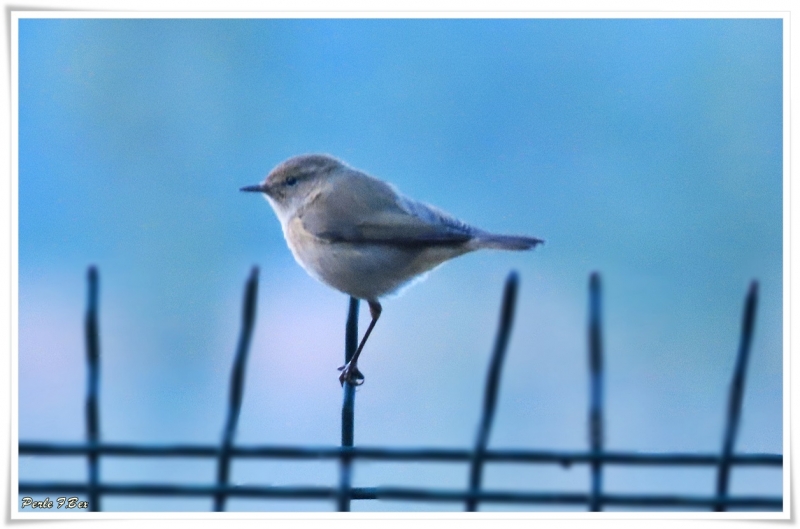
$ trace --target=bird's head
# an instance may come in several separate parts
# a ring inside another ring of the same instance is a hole
[[[246,192],[258,192],[263,194],[275,211],[281,222],[293,216],[302,205],[306,202],[316,189],[322,186],[332,173],[344,167],[343,163],[329,155],[319,154],[309,154],[293,157],[283,162],[274,168],[260,184],[243,187],[239,190]]]

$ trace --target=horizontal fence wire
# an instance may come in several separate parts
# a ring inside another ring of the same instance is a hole
[[[254,326],[258,271],[254,268],[246,285],[240,338],[232,372],[228,414],[220,445],[149,445],[101,442],[99,432],[99,383],[98,272],[93,266],[88,273],[88,298],[86,338],[89,379],[86,404],[87,436],[86,443],[19,442],[19,455],[86,456],[90,470],[87,482],[19,481],[19,493],[60,493],[85,494],[90,500],[90,510],[100,510],[101,496],[163,496],[212,497],[215,510],[224,510],[226,498],[234,497],[332,500],[340,511],[348,511],[352,500],[392,500],[464,503],[466,510],[476,510],[479,503],[562,505],[583,505],[594,511],[602,507],[773,510],[783,509],[783,497],[727,494],[730,472],[733,467],[783,468],[783,455],[762,453],[736,454],[734,448],[743,397],[745,374],[754,325],[758,283],[753,282],[746,301],[740,345],[730,391],[726,426],[722,453],[635,452],[606,450],[602,443],[602,353],[599,274],[590,276],[589,358],[590,362],[590,395],[589,450],[489,449],[488,441],[499,389],[502,362],[509,340],[519,276],[512,272],[506,282],[497,336],[487,376],[483,411],[474,448],[402,448],[354,446],[354,386],[344,383],[341,446],[234,445],[234,436],[242,399],[247,355]],[[608,465],[670,467],[713,467],[719,471],[715,495],[651,494],[614,494],[601,490],[601,468]],[[99,473],[99,457],[212,458],[218,462],[217,485],[180,485],[149,483],[101,483]],[[358,461],[402,461],[468,463],[469,481],[465,490],[400,487],[352,487],[353,462]],[[506,491],[481,489],[482,465],[497,462],[528,464],[555,464],[567,468],[576,465],[589,465],[591,480],[588,493],[545,491]],[[228,483],[230,462],[235,459],[338,460],[340,464],[339,486],[235,486]],[[350,299],[346,328],[345,361],[351,357],[357,344],[358,299]]]
[[[230,448],[228,452],[231,459],[279,459],[320,460],[349,458],[355,460],[384,461],[414,461],[468,463],[472,461],[473,449],[423,448],[393,448],[361,446],[349,448],[334,446],[305,447],[273,445],[262,445],[254,446],[238,445]],[[601,453],[574,451],[510,449],[487,449],[482,456],[486,462],[509,463],[551,463],[566,467],[599,461],[606,465],[637,466],[659,466],[718,467],[722,461],[722,455],[711,453],[619,452],[607,450]],[[217,445],[138,445],[119,443],[105,443],[92,446],[82,443],[20,442],[19,455],[84,456],[93,453],[104,456],[127,457],[177,457],[218,459],[223,450]],[[756,466],[781,467],[783,463],[783,456],[779,454],[753,453],[731,455],[728,461],[731,466],[752,467]]]
[[[524,492],[483,490],[476,493],[462,490],[432,489],[405,487],[351,487],[349,497],[354,500],[396,500],[455,503],[469,501],[492,503],[586,505],[591,501],[591,493],[557,492]],[[233,486],[221,487],[210,485],[117,484],[101,484],[95,489],[102,495],[138,496],[206,497],[221,494],[230,497],[273,499],[308,499],[337,500],[341,493],[339,487],[313,486]],[[672,494],[610,494],[604,493],[599,498],[604,505],[636,507],[677,507],[712,508],[720,503],[728,508],[781,510],[783,499],[758,496],[748,496],[726,497]],[[42,482],[26,485],[26,493],[87,494],[90,487],[83,483]]]

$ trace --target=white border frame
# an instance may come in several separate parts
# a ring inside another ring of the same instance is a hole
[[[10,207],[10,346],[11,377],[10,394],[11,422],[9,516],[13,520],[86,519],[254,520],[325,520],[352,523],[360,521],[387,520],[505,520],[593,520],[597,521],[659,519],[697,520],[752,519],[790,519],[793,500],[791,487],[792,465],[790,441],[791,379],[790,362],[792,314],[791,307],[795,294],[791,280],[792,249],[792,227],[791,148],[794,143],[791,136],[791,59],[795,56],[791,34],[791,3],[787,1],[759,1],[757,10],[742,9],[727,11],[713,10],[714,4],[707,1],[673,2],[664,7],[642,10],[642,2],[615,2],[616,8],[596,11],[596,3],[547,1],[537,3],[538,10],[519,10],[517,2],[511,2],[511,9],[503,10],[507,2],[495,2],[491,10],[485,8],[485,2],[458,2],[461,6],[471,4],[467,10],[448,10],[435,4],[436,9],[424,10],[434,2],[415,2],[413,7],[396,6],[390,10],[370,10],[369,2],[336,2],[340,6],[346,3],[347,7],[331,10],[325,2],[304,2],[306,10],[283,10],[253,11],[264,2],[225,2],[227,10],[245,4],[244,11],[104,11],[64,10],[42,11],[14,10],[18,5],[5,6],[10,29],[10,160],[11,164]],[[783,209],[783,260],[784,274],[783,319],[783,397],[784,511],[775,513],[726,512],[722,513],[607,512],[597,513],[501,513],[266,513],[202,512],[154,513],[104,512],[96,513],[20,512],[17,503],[18,491],[18,165],[18,23],[21,18],[781,18],[784,24],[783,87]],[[173,0],[130,2],[126,1],[117,3],[156,9],[178,3]],[[69,2],[49,2],[67,9]],[[572,10],[562,10],[569,3]],[[583,12],[584,6],[594,9]]]

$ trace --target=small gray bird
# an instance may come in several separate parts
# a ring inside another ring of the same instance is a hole
[[[392,293],[421,275],[448,260],[478,249],[528,250],[545,241],[538,238],[492,234],[466,224],[438,209],[403,196],[391,185],[351,167],[328,155],[311,154],[293,157],[276,166],[261,184],[243,187],[241,191],[262,193],[278,217],[287,243],[295,259],[312,277],[350,296],[367,301],[372,319],[352,359],[340,369],[340,384],[361,385],[365,379],[357,367],[357,360],[382,311],[378,298]]]

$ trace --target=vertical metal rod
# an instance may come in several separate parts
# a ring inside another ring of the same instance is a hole
[[[602,484],[602,465],[599,459],[603,449],[603,371],[601,286],[599,273],[595,272],[590,275],[590,308],[588,338],[589,342],[590,392],[589,427],[589,438],[591,454],[595,457],[591,464],[591,492],[589,508],[592,512],[602,510],[600,499]]]
[[[717,479],[717,496],[723,500],[727,497],[730,471],[730,462],[733,452],[740,419],[744,388],[745,378],[753,332],[758,295],[758,281],[751,282],[745,303],[740,343],[735,367],[729,393],[727,420],[724,437],[721,458]],[[725,511],[725,506],[721,503],[715,506],[715,511]]]
[[[354,416],[355,386],[346,382],[343,386],[343,394],[341,445],[344,448],[354,447]],[[351,297],[349,301],[349,307],[346,325],[345,346],[345,364],[350,361],[354,354],[358,344],[358,326],[359,300]],[[340,461],[340,482],[338,498],[338,512],[350,512],[352,473],[352,459],[348,456],[343,456]]]
[[[481,484],[484,459],[496,406],[497,397],[499,390],[501,370],[512,326],[519,280],[516,272],[512,271],[507,278],[504,291],[499,326],[487,376],[485,388],[482,415],[470,468],[470,492],[475,495],[479,492]],[[466,501],[465,510],[471,512],[476,511],[478,506],[477,499],[471,498]]]
[[[230,452],[234,439],[242,402],[247,358],[255,321],[258,285],[258,267],[254,266],[246,283],[242,311],[242,325],[230,380],[228,413],[223,434],[217,472],[217,484],[221,487],[228,484],[230,467]],[[214,509],[217,513],[225,510],[226,494],[220,493],[214,496]]]
[[[99,441],[99,358],[100,354],[99,345],[98,310],[99,287],[98,272],[95,266],[90,266],[88,270],[88,290],[87,311],[85,321],[85,334],[88,370],[86,411],[86,423],[87,441],[90,446],[96,446]],[[97,489],[99,478],[99,455],[93,451],[88,454],[89,499],[89,511],[97,512],[101,510],[100,499]]]

